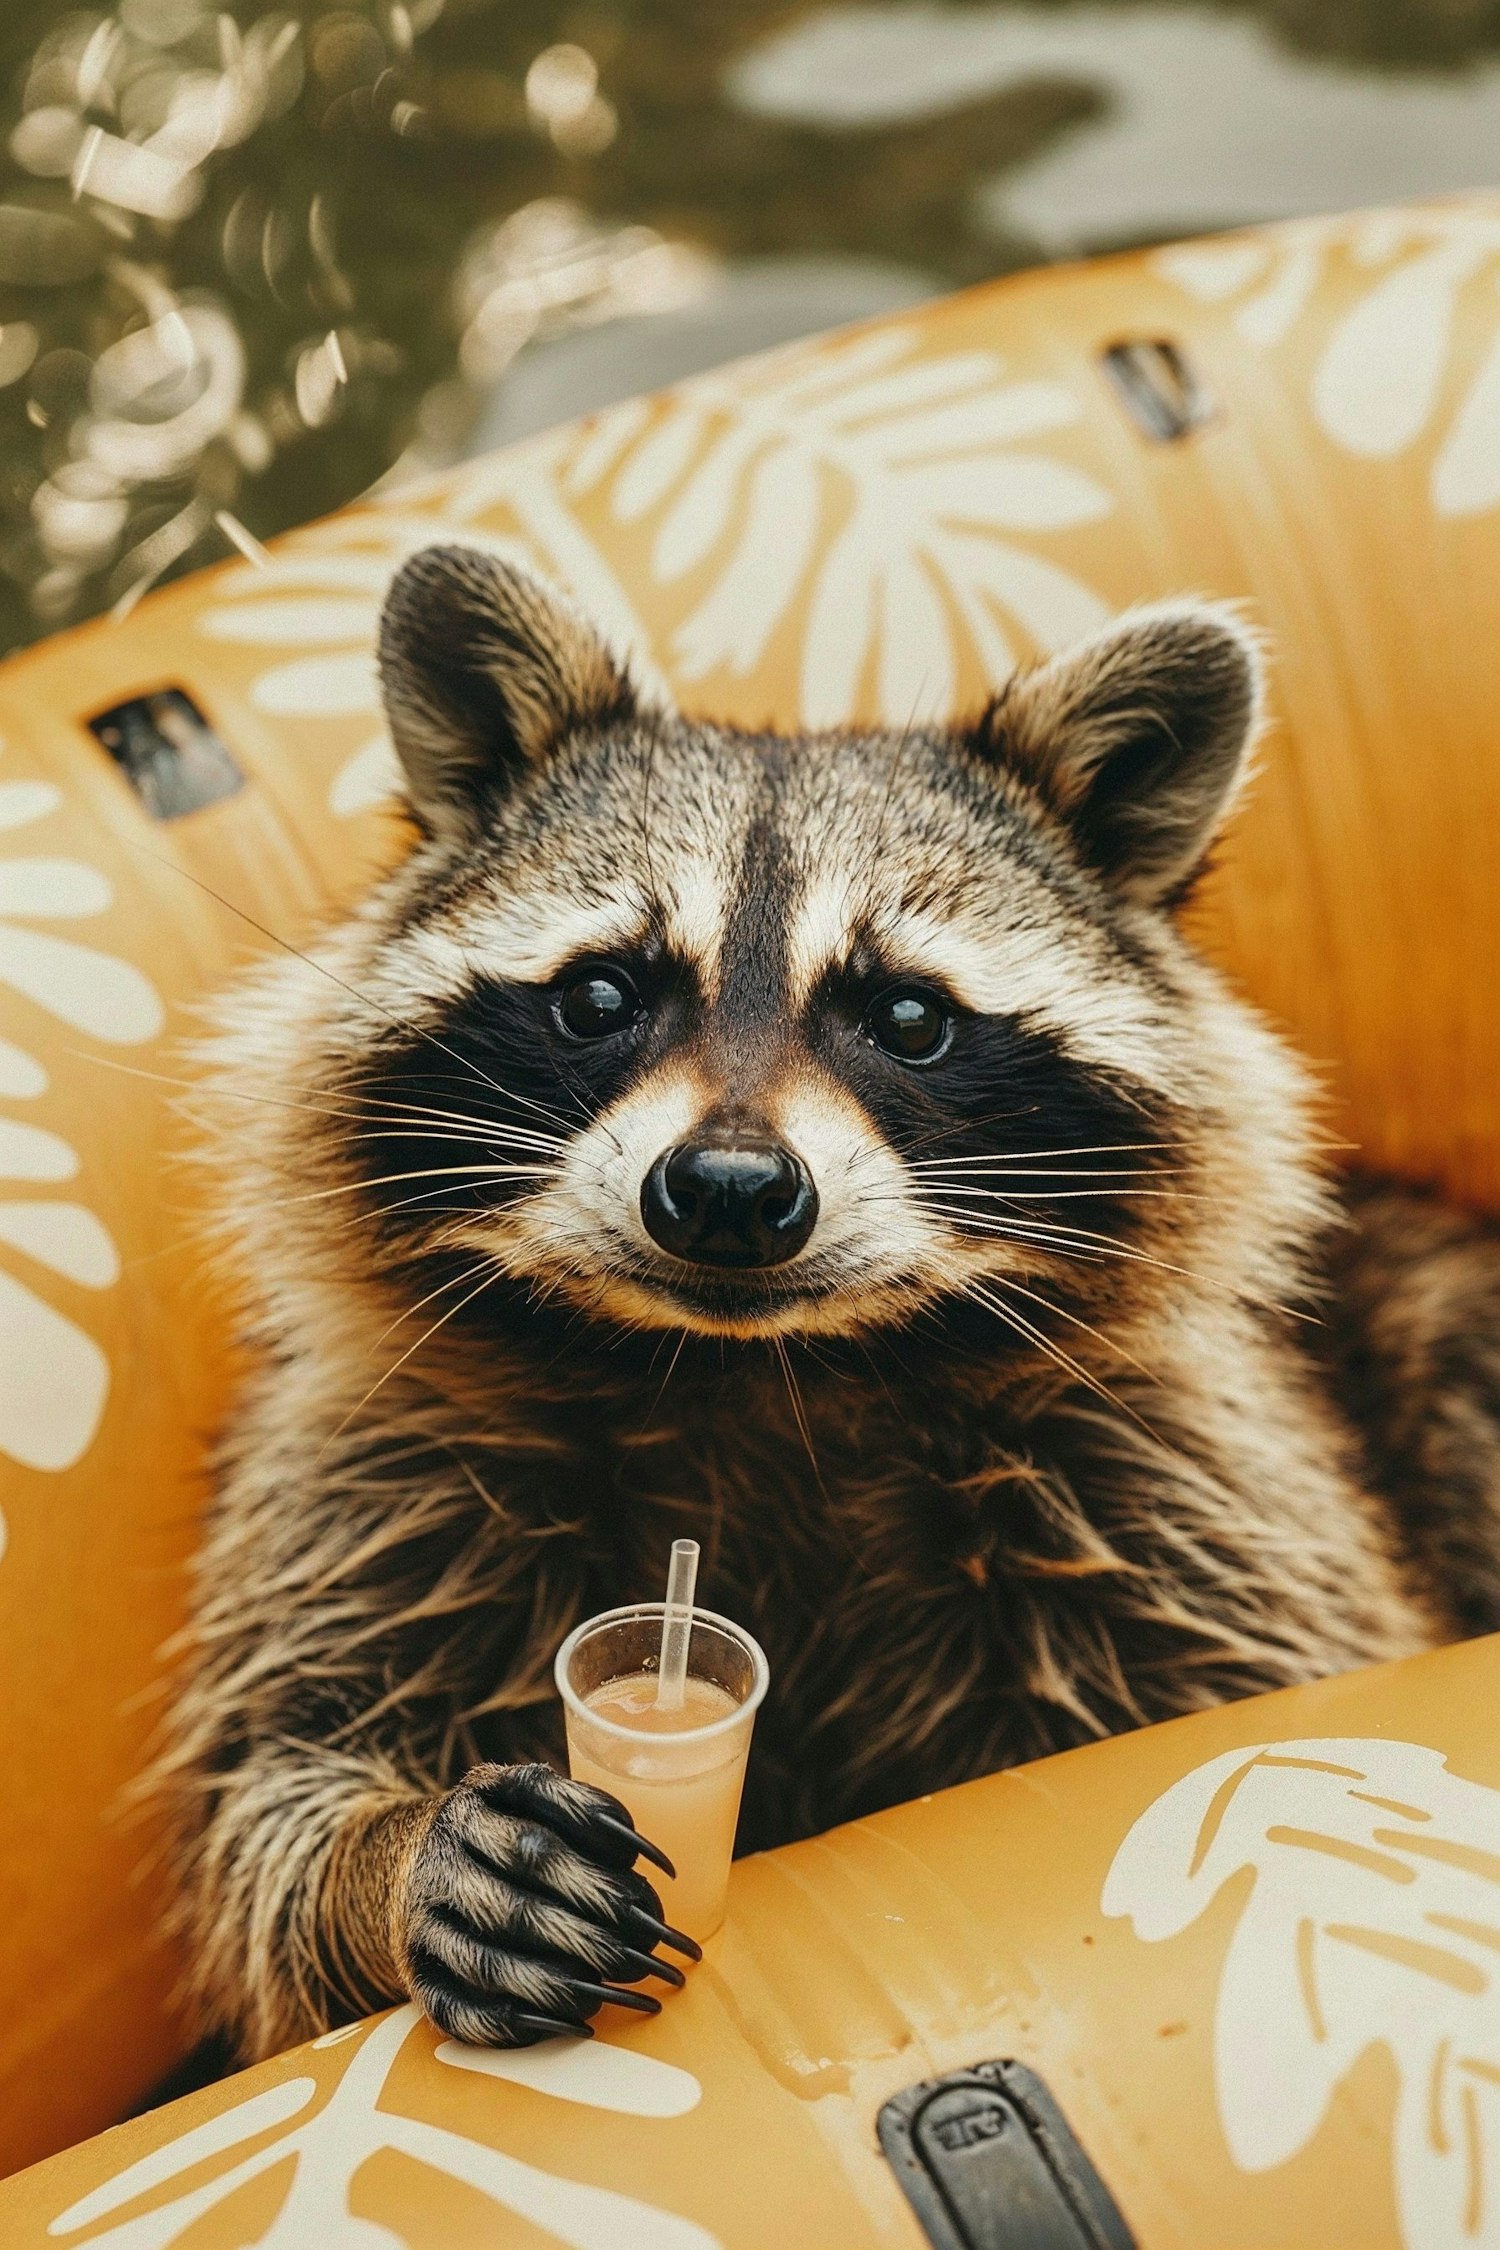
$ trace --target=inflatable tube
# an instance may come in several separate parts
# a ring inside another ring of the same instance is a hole
[[[0,2161],[20,2162],[107,2122],[160,2077],[183,2038],[164,2003],[171,1967],[153,1948],[149,1842],[111,1814],[149,1728],[157,1649],[178,1618],[203,1460],[231,1370],[184,1227],[168,1079],[195,1002],[268,933],[289,942],[361,887],[394,840],[369,651],[377,604],[394,561],[437,535],[488,541],[569,585],[639,667],[690,708],[793,725],[970,703],[1019,656],[1059,645],[1125,604],[1186,589],[1245,599],[1277,648],[1276,715],[1260,779],[1198,909],[1208,943],[1330,1076],[1336,1128],[1381,1166],[1500,1204],[1500,1022],[1490,990],[1500,948],[1493,640],[1500,576],[1500,198],[1473,197],[1193,244],[1015,280],[700,379],[341,515],[281,542],[263,567],[236,562],[14,659],[0,671],[0,972],[5,1044],[0,1050],[0,1433],[8,1543],[0,1565],[0,1706],[8,1811],[0,1877]],[[786,1862],[789,1900],[824,1862],[810,1846]],[[1031,1783],[996,1785],[1005,1804],[1032,1804]]]
[[[517,2053],[446,2043],[407,2008],[299,2049],[0,2184],[0,2235],[9,2250],[76,2244],[120,2250],[325,2250],[357,2240],[435,2250],[562,2242],[586,2250],[1233,2250],[1473,2250],[1500,2237],[1500,1748],[1490,1716],[1500,1676],[1497,1639],[1148,1730],[936,1796],[736,1866],[727,1926],[660,2017]]]

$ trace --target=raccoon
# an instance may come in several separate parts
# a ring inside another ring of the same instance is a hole
[[[764,1643],[773,1676],[752,1756],[738,1844],[751,1850],[1118,1730],[1412,1650],[1500,1618],[1494,1373],[1442,1361],[1449,1307],[1427,1235],[1390,1224],[1366,1266],[1340,1251],[1370,1348],[1310,1346],[1337,1221],[1305,1069],[1182,936],[1176,913],[1243,778],[1261,707],[1260,657],[1233,612],[1192,602],[1134,611],[1076,650],[1014,677],[969,724],[793,737],[705,723],[649,706],[596,633],[552,590],[484,551],[439,546],[410,559],[390,589],[379,642],[385,704],[410,803],[404,859],[306,956],[283,953],[231,995],[212,1054],[221,1175],[253,1366],[223,1445],[163,1777],[175,1814],[179,1914],[202,2014],[252,2058],[409,1993],[448,2035],[505,2045],[588,2027],[606,2003],[653,2009],[695,1948],[667,1925],[647,1871],[660,1856],[615,1800],[564,1779],[553,1651],[593,1611],[659,1594],[673,1537],[700,1539],[709,1596]],[[1475,1293],[1500,1317],[1494,1245],[1454,1218]],[[1463,1454],[1466,1529],[1445,1524],[1434,1480]]]

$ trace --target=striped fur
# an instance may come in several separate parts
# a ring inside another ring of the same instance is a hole
[[[466,1774],[562,1753],[549,1660],[580,1617],[658,1591],[673,1535],[703,1540],[705,1592],[766,1644],[774,1686],[759,1723],[740,1840],[757,1847],[1071,1743],[1425,1645],[1480,1614],[1455,1592],[1432,1470],[1494,1441],[1493,1401],[1420,1436],[1433,1349],[1380,1339],[1380,1299],[1405,1290],[1434,1336],[1448,1316],[1423,1282],[1425,1237],[1342,1273],[1375,1344],[1363,1374],[1372,1455],[1308,1338],[1333,1217],[1302,1067],[1182,939],[1172,913],[1242,775],[1260,698],[1257,655],[1233,617],[1191,605],[1136,613],[1079,653],[1015,681],[972,728],[783,740],[650,712],[564,605],[485,558],[439,550],[408,565],[391,598],[382,653],[389,711],[413,790],[413,848],[355,915],[231,995],[212,1059],[216,1148],[253,1366],[226,1439],[161,1781],[176,1808],[183,1924],[204,2016],[256,2054],[409,1989],[462,2036],[515,2036],[490,2003],[548,2009],[558,1945],[605,1975],[650,1892],[560,1866],[544,1801],[498,1825]],[[820,1198],[812,1238],[786,1264],[726,1273],[667,1257],[642,1223],[641,1183],[659,1154],[708,1122],[772,1135],[797,1152]],[[558,995],[600,960],[629,973],[642,1013],[611,1039],[570,1040]],[[892,988],[927,993],[952,1027],[941,1058],[916,1067],[880,1051],[871,1012]],[[1461,1231],[1464,1301],[1494,1307],[1496,1265]]]

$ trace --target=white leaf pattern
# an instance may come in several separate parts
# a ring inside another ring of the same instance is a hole
[[[623,473],[618,477],[613,490],[613,511],[618,521],[629,523],[637,520],[658,504],[683,472],[702,435],[705,418],[699,409],[687,401],[640,444]]]
[[[1485,252],[1465,241],[1442,244],[1424,256],[1397,267],[1375,286],[1341,322],[1323,354],[1314,381],[1313,402],[1318,421],[1347,451],[1384,459],[1405,450],[1423,433],[1434,411],[1447,356],[1458,290]]]
[[[300,645],[319,640],[334,643],[360,638],[368,629],[368,601],[304,596],[295,599],[253,601],[207,613],[199,629],[208,637],[228,642],[267,646],[281,644]]]
[[[30,858],[0,862],[0,915],[13,914],[68,918],[93,916],[107,909],[114,897],[109,883],[97,870],[73,860],[54,858]]]
[[[949,634],[941,603],[921,558],[893,554],[880,590],[880,615],[878,680],[881,706],[886,712],[906,712],[913,719],[926,716],[941,717],[953,707],[956,689]]]
[[[1109,507],[1093,479],[1039,455],[954,458],[913,468],[892,467],[891,483],[897,506],[920,517],[922,513],[969,525],[996,522],[1018,531],[1061,529],[1096,519]]]
[[[340,768],[330,791],[330,810],[342,817],[349,817],[389,802],[400,785],[399,760],[389,737],[383,733],[373,738]]]
[[[1034,449],[1036,438],[1080,421],[1080,403],[1060,382],[1005,378],[1002,360],[982,349],[923,358],[919,332],[899,326],[788,349],[689,382],[659,401],[625,401],[575,432],[558,431],[285,541],[268,566],[227,574],[200,624],[208,638],[281,652],[249,685],[255,707],[275,718],[376,717],[379,697],[372,656],[380,599],[394,567],[418,546],[455,534],[558,578],[613,641],[647,694],[671,699],[641,621],[578,502],[649,531],[650,572],[662,587],[689,581],[686,611],[664,632],[678,680],[753,673],[804,595],[807,601],[799,668],[806,724],[843,723],[869,688],[892,725],[946,713],[957,691],[962,643],[994,683],[1015,664],[1011,617],[1022,641],[1048,653],[1105,621],[1109,607],[1094,590],[1030,542],[1098,520],[1114,507],[1110,492],[1079,467]],[[386,738],[374,734],[347,757],[329,784],[331,809],[346,817],[374,808],[398,776]]]
[[[722,662],[742,676],[755,668],[782,614],[788,594],[799,585],[810,561],[820,519],[817,465],[795,450],[767,454],[757,463],[749,482],[749,525],[712,592],[675,635],[675,648],[685,677],[698,678]]]
[[[306,2117],[317,2083],[303,2076],[265,2089],[204,2124],[191,2128],[74,2202],[48,2225],[52,2238],[64,2238],[278,2126],[288,2127],[250,2154],[169,2200],[88,2237],[88,2250],[163,2250],[187,2236],[197,2220],[261,2175],[289,2166],[276,2214],[244,2250],[396,2250],[408,2239],[351,2208],[356,2181],[369,2159],[392,2150],[478,2191],[498,2215],[510,2213],[574,2250],[723,2250],[716,2237],[697,2224],[630,2196],[564,2179],[465,2136],[384,2105],[392,2071],[412,2035],[432,2040],[415,2009],[407,2006],[365,2028],[328,2100]],[[436,2060],[498,2079],[511,2079],[541,2094],[646,2119],[675,2117],[694,2105],[702,2090],[690,2073],[600,2041],[591,2045],[549,2043],[512,2057],[441,2043]]]
[[[871,455],[878,458],[883,443],[884,457],[894,465],[960,449],[971,453],[978,447],[1001,446],[1070,424],[1077,416],[1072,396],[1051,382],[1021,381],[990,391],[935,405],[931,410],[905,413],[895,431],[872,434]],[[858,452],[865,448],[865,434],[855,427],[847,441]]]
[[[1233,1876],[1255,1871],[1224,1962],[1215,2006],[1214,2067],[1219,2114],[1234,2163],[1252,2173],[1287,2163],[1317,2133],[1338,2085],[1372,2044],[1386,2047],[1399,2080],[1391,2158],[1397,2213],[1406,2250],[1497,2250],[1500,2233],[1500,1793],[1448,1772],[1441,1752],[1397,1739],[1303,1739],[1230,1750],[1180,1779],[1139,1816],[1117,1852],[1103,1888],[1103,1912],[1128,1918],[1144,1941],[1165,1942],[1192,1924]]]
[[[706,560],[729,527],[740,481],[760,442],[760,433],[750,425],[731,429],[716,446],[661,519],[652,555],[652,567],[657,579],[665,583],[676,580]]]
[[[138,969],[117,957],[46,933],[7,926],[0,927],[0,979],[79,1031],[110,1045],[138,1044],[158,1036],[166,1020],[158,994]]]
[[[638,618],[600,550],[589,540],[561,496],[589,451],[602,469],[642,424],[634,401],[630,413],[619,410],[609,445],[597,446],[598,426],[575,457],[556,433],[413,491],[403,491],[355,515],[332,519],[288,538],[268,563],[224,573],[222,598],[200,612],[196,626],[206,637],[241,646],[319,651],[273,664],[252,679],[249,694],[256,707],[274,718],[377,717],[380,708],[374,649],[381,604],[395,568],[416,549],[454,536],[562,581],[608,634],[648,695],[668,696]],[[329,784],[329,807],[339,817],[354,817],[389,801],[400,777],[394,751],[382,733],[369,738],[344,760]],[[506,507],[523,527],[519,534],[498,535],[482,521],[487,511]]]
[[[1221,302],[1243,292],[1264,269],[1269,253],[1261,241],[1250,239],[1172,245],[1157,254],[1156,268],[1203,302]]]
[[[571,496],[587,492],[601,479],[650,418],[650,400],[642,397],[629,399],[601,412],[594,420],[565,475],[564,488]]]
[[[373,654],[364,651],[298,659],[261,674],[254,684],[251,697],[257,708],[271,715],[303,717],[374,713],[380,706]],[[248,638],[246,611],[240,610],[236,620]],[[315,616],[309,638],[322,638]]]
[[[56,1473],[74,1466],[88,1448],[102,1415],[109,1384],[109,1365],[95,1340],[6,1272],[0,1269],[0,1446],[13,1460],[30,1469]]]
[[[84,1206],[61,1201],[0,1202],[0,1239],[78,1285],[95,1289],[109,1288],[120,1278],[120,1260],[112,1239],[95,1215]]]
[[[54,2235],[76,2229],[100,2219],[198,2163],[227,2150],[298,2115],[318,2091],[315,2079],[297,2076],[246,2099],[138,2160],[75,2202],[52,2222],[48,2231]]]
[[[0,784],[0,831],[26,825],[43,817],[58,807],[62,801],[61,793],[52,784],[40,781],[14,781]]]
[[[1014,653],[990,610],[1010,606],[1006,558],[1020,562],[1026,594],[1022,631],[1047,651],[1103,621],[1108,607],[1091,588],[1006,535],[1056,532],[1099,519],[1113,508],[1111,495],[1080,468],[1038,452],[1010,450],[1016,440],[1076,423],[1081,409],[1060,383],[1002,380],[1003,362],[987,350],[919,358],[916,332],[897,327],[866,336],[790,348],[700,379],[666,398],[657,421],[613,452],[611,507],[627,521],[662,506],[651,563],[662,583],[709,564],[713,579],[670,642],[680,676],[695,681],[721,665],[742,677],[756,665],[811,578],[801,669],[803,718],[810,725],[848,721],[871,675],[883,718],[896,726],[947,712],[958,685],[956,630],[966,633],[991,679],[1011,668]],[[842,502],[849,515],[819,555],[831,510]]]
[[[47,1074],[36,1059],[5,1040],[0,1040],[0,1098],[33,1099],[44,1093],[49,1083]]]
[[[778,373],[778,395],[782,408],[816,410],[819,400],[831,393],[849,396],[864,376],[908,355],[913,337],[908,327],[881,326],[862,336],[838,343],[827,351],[795,346],[770,352],[727,372],[748,379],[758,370],[771,369]]]
[[[18,1120],[0,1118],[0,1178],[39,1182],[53,1182],[72,1178],[80,1168],[77,1155],[68,1142],[46,1129]]]
[[[956,598],[967,606],[978,598],[1010,612],[1039,646],[1050,653],[1090,633],[1099,622],[1096,598],[1070,575],[1044,559],[1008,543],[1002,545],[951,532],[945,535],[941,545],[949,563],[945,577]]]
[[[1345,452],[1370,460],[1395,460],[1433,432],[1438,440],[1429,471],[1431,502],[1438,516],[1470,515],[1500,504],[1500,250],[1500,204],[1469,196],[1460,202],[1368,212],[1351,219],[1310,219],[1218,244],[1176,246],[1155,254],[1154,267],[1163,278],[1204,302],[1238,301],[1233,319],[1241,334],[1257,348],[1271,351],[1289,338],[1312,303],[1331,256],[1340,253],[1375,277],[1331,328],[1313,369],[1309,403],[1318,426]],[[1463,292],[1481,282],[1488,283],[1491,326],[1477,369],[1455,407],[1448,404],[1457,311]]]
[[[1434,501],[1439,515],[1454,517],[1483,512],[1500,504],[1500,336],[1498,332],[1478,371],[1433,467],[1432,486]]]
[[[156,1038],[165,1021],[160,997],[139,970],[114,955],[26,925],[33,921],[70,921],[98,916],[113,904],[113,887],[99,870],[74,858],[32,853],[0,859],[0,983],[19,996],[23,1009],[41,1008],[72,1031],[116,1047]],[[0,1452],[28,1469],[56,1473],[76,1465],[94,1439],[109,1393],[109,1366],[97,1342],[21,1278],[0,1270]],[[96,1291],[112,1288],[121,1274],[118,1250],[99,1217],[80,1202],[32,1197],[0,1199],[0,1245],[70,1286]],[[76,1178],[82,1167],[70,1142],[41,1124],[0,1115],[0,1183],[54,1184]],[[63,806],[62,793],[48,781],[17,779],[0,783],[0,831],[15,833],[45,821]],[[17,1044],[0,1040],[0,1097],[35,1101],[47,1092],[49,1077],[38,1060]]]
[[[630,2049],[601,2042],[586,2044],[557,2038],[531,2047],[515,2049],[475,2048],[447,2039],[436,2048],[437,2062],[520,2085],[589,2107],[645,2118],[669,2118],[687,2114],[701,2102],[702,2086],[692,2073]]]
[[[862,518],[855,517],[838,536],[819,569],[804,643],[801,698],[805,722],[813,727],[837,723],[855,704],[863,662],[873,633],[875,581],[862,550],[866,527]]]

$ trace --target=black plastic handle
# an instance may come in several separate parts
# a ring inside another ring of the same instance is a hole
[[[885,2103],[877,2122],[880,2144],[935,2250],[1135,2250],[1133,2239],[1110,2196],[1041,2079],[1018,2061],[987,2061],[911,2087]]]

